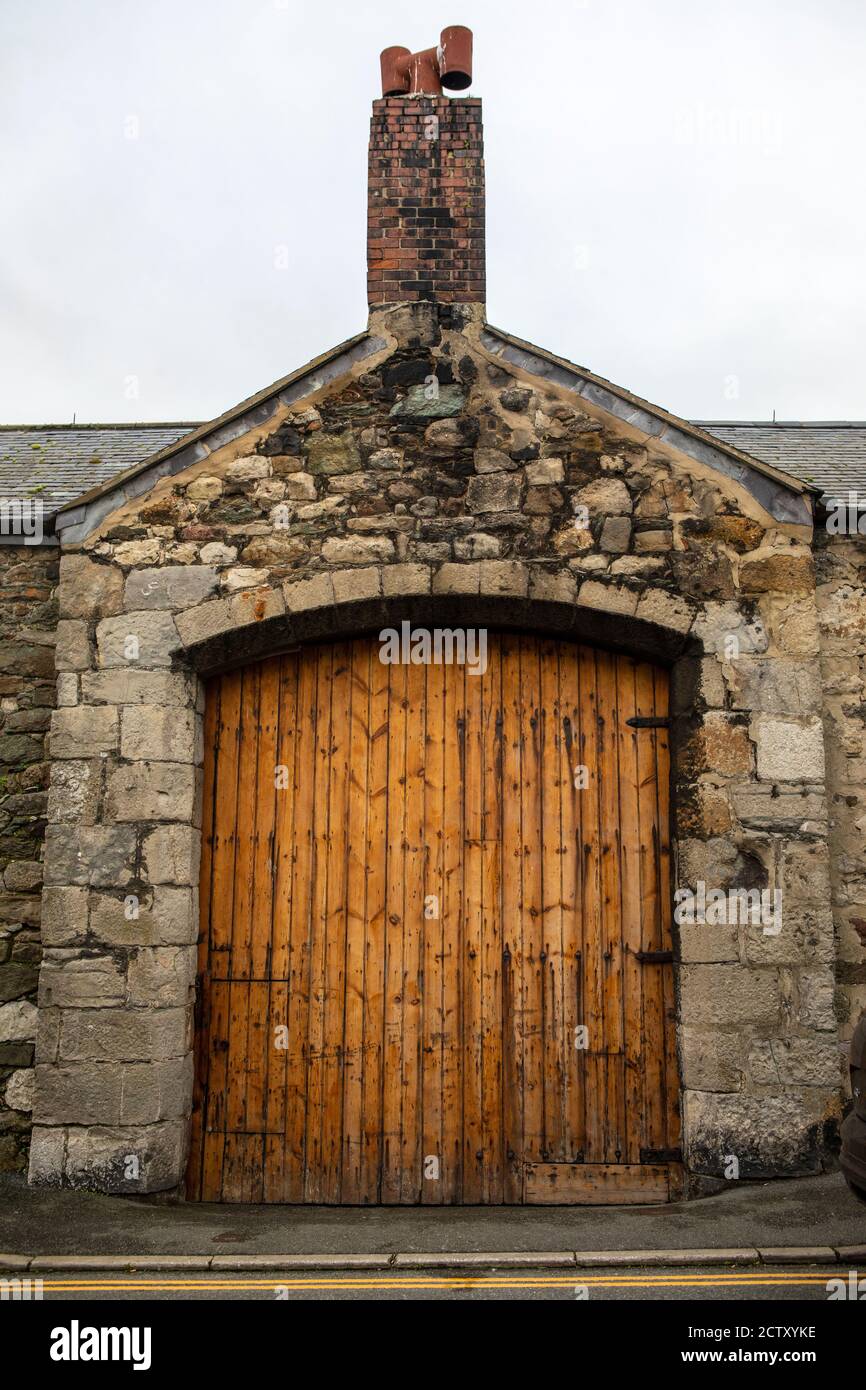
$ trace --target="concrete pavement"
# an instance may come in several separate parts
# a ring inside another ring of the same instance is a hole
[[[368,1208],[248,1206],[188,1203],[155,1198],[114,1197],[80,1191],[30,1188],[18,1177],[0,1182],[0,1252],[20,1259],[23,1268],[48,1257],[82,1257],[93,1266],[102,1257],[132,1257],[139,1268],[168,1257],[183,1257],[188,1269],[226,1268],[244,1257],[306,1258],[315,1267],[391,1267],[396,1260],[433,1267],[452,1256],[519,1261],[538,1256],[547,1269],[558,1259],[576,1263],[576,1255],[632,1263],[705,1259],[711,1262],[777,1263],[781,1260],[851,1260],[866,1247],[866,1207],[855,1201],[838,1173],[786,1181],[732,1184],[725,1192],[684,1203],[647,1207]]]

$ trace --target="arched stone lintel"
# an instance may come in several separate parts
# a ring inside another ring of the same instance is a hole
[[[318,573],[276,586],[253,589],[199,605],[175,616],[181,642],[176,658],[204,675],[263,658],[298,644],[365,635],[409,621],[413,626],[492,628],[538,632],[596,645],[666,664],[701,653],[701,643],[692,635],[693,611],[689,605],[661,589],[638,590],[593,579],[577,580],[569,573],[549,573],[514,561],[442,565],[437,571],[421,565],[397,565]]]

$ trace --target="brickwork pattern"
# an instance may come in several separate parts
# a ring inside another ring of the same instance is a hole
[[[380,99],[373,104],[369,160],[368,230],[368,301],[371,306],[424,299],[442,303],[483,303],[485,298],[484,177],[481,101],[474,98],[404,97]]]

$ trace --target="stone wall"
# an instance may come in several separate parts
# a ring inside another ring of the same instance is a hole
[[[810,536],[803,528],[779,525],[738,483],[659,442],[649,443],[587,402],[499,361],[482,347],[475,316],[424,307],[381,316],[375,327],[390,344],[336,387],[317,392],[118,510],[62,566],[57,653],[59,705],[52,728],[52,812],[48,835],[32,1179],[134,1191],[170,1187],[182,1178],[189,1116],[200,822],[202,671],[322,634],[376,629],[385,618],[452,611],[513,626],[551,625],[578,638],[641,648],[673,662],[673,754],[677,881],[681,887],[781,889],[783,930],[768,936],[759,925],[684,926],[677,937],[679,1030],[687,1160],[694,1173],[749,1176],[817,1171],[840,1110],[833,920],[830,911],[818,627]]]
[[[54,701],[54,638],[58,553],[55,547],[0,545],[0,1171],[20,1171],[26,1168],[32,1100],[37,987],[40,955],[40,898],[42,882],[42,847],[46,810],[48,774],[45,740]]]
[[[846,1042],[866,1007],[866,535],[830,535],[823,526],[816,530],[817,592],[821,630],[821,665],[824,688],[824,719],[830,828],[832,896],[836,935],[837,979],[836,1005],[843,1045],[843,1077],[848,1082]]]

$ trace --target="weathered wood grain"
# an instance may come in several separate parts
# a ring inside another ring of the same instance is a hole
[[[680,1141],[672,965],[641,960],[641,953],[671,948],[670,901],[669,756],[665,729],[633,729],[628,718],[667,712],[667,673],[648,663],[544,637],[488,633],[488,666],[481,676],[459,666],[385,666],[371,637],[311,647],[211,679],[207,690],[195,1094],[187,1192],[202,1200],[370,1204],[666,1201],[678,1182],[676,1165],[640,1156],[677,1149]]]

